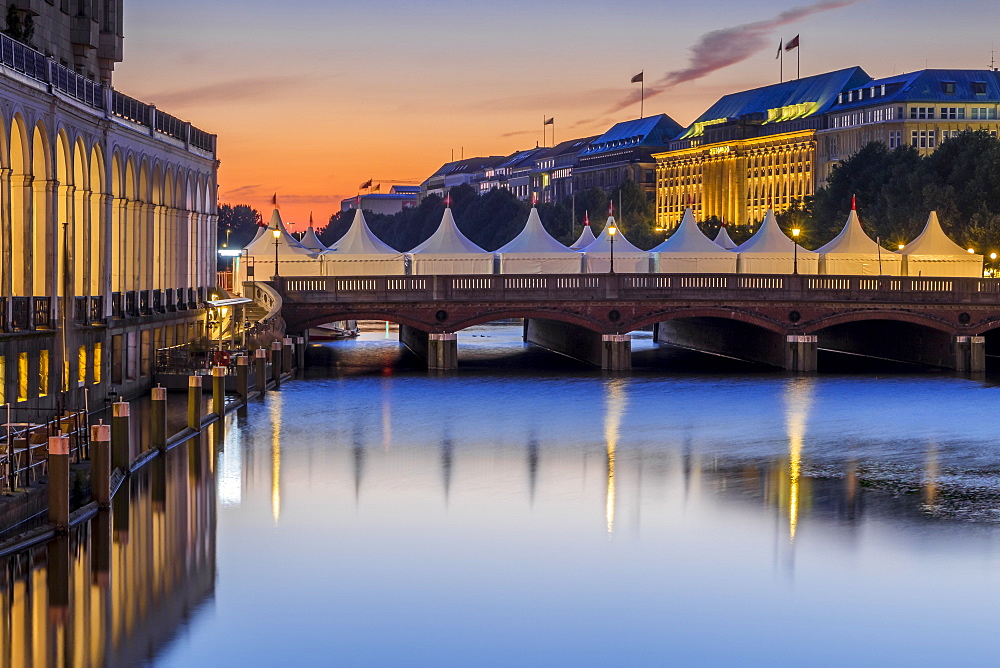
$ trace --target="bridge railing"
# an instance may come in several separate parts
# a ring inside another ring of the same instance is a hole
[[[739,298],[774,300],[816,300],[858,302],[987,303],[1000,303],[1000,279],[931,277],[779,275],[723,274],[532,274],[528,275],[350,276],[338,277],[281,277],[273,286],[289,302],[364,302],[401,303],[495,299],[545,300],[638,299],[677,299],[710,300]]]

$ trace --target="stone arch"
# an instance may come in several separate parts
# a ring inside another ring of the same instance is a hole
[[[887,309],[885,310],[860,310],[837,313],[816,319],[802,325],[802,331],[807,334],[813,334],[835,326],[859,322],[876,321],[886,321],[903,322],[928,328],[952,335],[957,334],[957,328],[941,319],[909,311]]]
[[[108,258],[105,251],[104,240],[108,235],[109,224],[105,202],[110,196],[106,175],[106,169],[103,149],[100,143],[95,142],[89,152],[89,189],[90,267],[89,282],[91,295],[100,295],[104,293],[103,285],[107,272]]]
[[[955,338],[957,326],[941,319],[919,313],[893,309],[881,310],[872,309],[838,313],[810,322],[803,327],[804,333],[816,335],[818,349],[836,353],[943,368],[955,368]]]
[[[90,256],[91,240],[93,233],[90,208],[91,191],[90,186],[90,169],[86,146],[82,138],[76,138],[73,149],[73,180],[74,188],[72,197],[73,213],[73,231],[72,235],[73,245],[73,293],[79,295],[89,294],[90,276],[92,269],[92,261]]]
[[[139,160],[137,186],[137,195],[134,207],[134,217],[137,233],[136,258],[137,262],[138,276],[135,289],[143,291],[152,288],[153,278],[152,261],[154,252],[152,190],[152,170],[148,159],[143,155]]]
[[[789,326],[755,312],[727,307],[682,307],[646,314],[622,323],[621,328],[625,331],[635,331],[648,326],[679,319],[709,318],[724,321],[728,320],[754,326],[773,333],[783,335],[787,332]]]
[[[48,132],[43,122],[39,121],[33,128],[31,143],[31,247],[31,293],[38,296],[54,294],[50,287],[50,277],[53,273],[55,257],[52,256],[55,235],[56,183],[54,177],[52,161],[52,147]]]
[[[11,170],[10,215],[12,256],[11,261],[11,283],[12,293],[16,296],[27,296],[31,294],[31,248],[30,244],[31,234],[31,156],[29,139],[25,121],[19,112],[11,118],[9,140],[9,165]]]
[[[156,290],[163,289],[166,264],[165,250],[166,228],[166,220],[164,196],[165,189],[164,182],[164,171],[162,162],[158,160],[153,163],[150,184],[151,225],[152,263],[152,288]]]

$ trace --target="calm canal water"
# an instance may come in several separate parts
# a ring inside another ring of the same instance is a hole
[[[982,664],[994,662],[1000,573],[1000,433],[995,422],[1000,390],[993,382],[938,374],[888,372],[800,377],[659,350],[645,336],[635,343],[639,368],[626,376],[607,375],[520,343],[520,326],[486,326],[461,334],[459,372],[431,375],[381,333],[312,348],[310,378],[290,383],[231,422],[221,450],[213,452],[210,440],[173,451],[130,482],[130,504],[119,502],[111,517],[74,532],[68,539],[2,562],[2,665],[24,663],[199,665],[703,665]]]

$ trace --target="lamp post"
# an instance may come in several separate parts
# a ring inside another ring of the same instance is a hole
[[[798,274],[797,265],[797,255],[798,239],[800,232],[799,228],[792,229],[793,243],[793,274]]]
[[[991,252],[989,257],[992,265],[991,269],[992,275],[995,278],[997,274],[997,265],[996,267],[997,253],[995,252]]]
[[[280,277],[279,270],[279,261],[278,257],[279,241],[281,234],[280,229],[274,229],[273,231],[275,252],[275,268],[274,279],[276,280]]]
[[[608,231],[610,238],[610,272],[608,273],[614,274],[614,242],[617,229],[613,221],[608,229]]]

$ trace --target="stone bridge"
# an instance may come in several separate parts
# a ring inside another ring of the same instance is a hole
[[[524,318],[526,340],[611,370],[630,368],[630,332],[653,325],[655,341],[764,363],[794,371],[815,371],[818,348],[964,371],[985,371],[987,351],[1000,342],[1000,279],[867,276],[698,274],[615,274],[533,275],[465,275],[334,277],[282,277],[269,283],[282,297],[282,314],[289,333],[302,333],[315,326],[338,320],[387,320],[400,324],[400,339],[428,361],[430,368],[452,368],[457,365],[457,331],[500,319]]]

